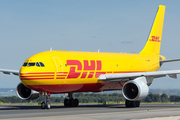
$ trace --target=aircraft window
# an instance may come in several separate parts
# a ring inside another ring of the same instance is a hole
[[[35,63],[28,63],[28,67],[33,66],[35,66]]]
[[[27,63],[24,63],[23,66],[27,66]]]
[[[39,62],[41,66],[41,67],[45,67],[45,65],[41,62]]]
[[[37,61],[36,63],[36,66],[39,67],[40,67],[40,65]]]

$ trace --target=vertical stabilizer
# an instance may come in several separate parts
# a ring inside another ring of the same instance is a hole
[[[165,13],[165,7],[167,7],[163,5],[159,5],[159,6],[154,22],[150,33],[147,41],[145,46],[141,52],[139,53],[142,54],[159,54],[160,52],[161,41],[163,28],[164,17]]]

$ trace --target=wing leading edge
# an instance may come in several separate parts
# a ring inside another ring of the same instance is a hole
[[[169,75],[169,77],[173,78],[177,78],[177,74],[180,74],[180,70],[171,70],[167,71],[160,71],[148,72],[144,72],[130,73],[114,74],[102,74],[99,76],[99,80],[102,80],[106,82],[126,82],[130,80],[134,80],[135,78],[144,76],[145,77],[157,78],[162,77],[166,77],[164,76]]]
[[[11,74],[19,76],[19,70],[14,70],[4,69],[0,69],[0,72],[3,72],[5,74]]]

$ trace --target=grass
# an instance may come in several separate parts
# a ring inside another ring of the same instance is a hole
[[[22,103],[4,103],[0,102],[0,105],[38,105],[38,103],[36,102]],[[141,104],[180,104],[180,102],[153,102],[149,103],[145,102],[141,102]],[[104,103],[79,103],[79,105],[101,105]],[[106,102],[107,106],[109,104],[125,104],[125,101],[123,101],[120,103],[109,101],[111,102]],[[64,105],[64,103],[51,103],[51,105]]]

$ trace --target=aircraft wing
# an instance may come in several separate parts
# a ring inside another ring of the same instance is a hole
[[[0,69],[0,72],[3,72],[5,74],[11,74],[19,76],[19,70],[14,70],[4,69]]]
[[[180,70],[171,70],[167,71],[159,71],[149,72],[145,72],[129,73],[113,74],[102,74],[99,76],[99,80],[102,80],[106,82],[125,82],[130,80],[134,80],[135,78],[143,76],[148,77],[155,78],[162,77],[166,77],[164,76],[169,75],[169,77],[173,78],[177,78],[177,74],[180,74]]]

